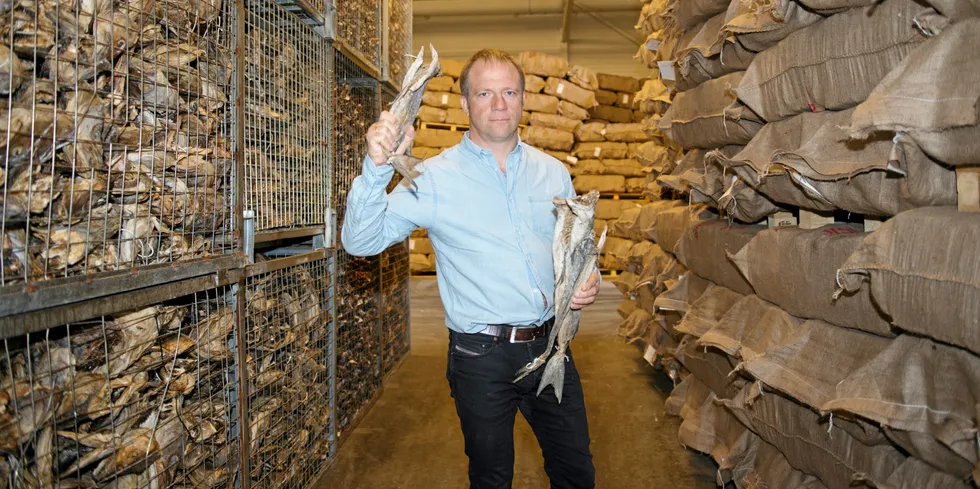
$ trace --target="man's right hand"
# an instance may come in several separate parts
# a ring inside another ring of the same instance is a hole
[[[398,122],[395,116],[387,111],[383,111],[378,121],[370,126],[367,132],[368,154],[377,167],[386,165],[388,156],[405,154],[415,135],[414,127],[409,126],[406,131],[405,139],[396,149],[395,146],[399,131]]]

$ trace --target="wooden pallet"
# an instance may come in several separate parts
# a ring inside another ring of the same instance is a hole
[[[802,229],[816,229],[823,226],[837,222],[832,212],[816,212],[799,209],[799,217],[789,212],[780,212],[767,217],[767,224],[769,229],[773,229],[783,227],[798,227]],[[864,232],[872,232],[878,229],[885,218],[867,216],[863,218]]]
[[[455,124],[451,124],[432,122],[419,122],[419,129],[431,129],[448,130],[458,132],[465,132],[469,130],[469,125]]]
[[[600,193],[600,199],[621,200],[641,200],[646,198],[645,194],[639,193]]]

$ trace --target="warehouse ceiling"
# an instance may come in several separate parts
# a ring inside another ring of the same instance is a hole
[[[443,58],[464,60],[480,48],[496,47],[515,55],[522,51],[536,51],[566,57],[571,64],[583,65],[601,72],[641,77],[649,75],[647,71],[633,56],[642,41],[633,29],[643,4],[640,0],[413,0],[414,17],[413,34],[416,53],[421,46],[433,45]]]

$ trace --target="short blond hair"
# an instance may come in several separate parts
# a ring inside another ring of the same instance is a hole
[[[460,87],[463,97],[467,97],[469,86],[469,73],[473,65],[479,61],[485,61],[489,63],[508,63],[516,69],[519,75],[519,83],[521,92],[523,92],[525,87],[525,75],[521,66],[511,55],[501,50],[493,48],[487,48],[479,51],[470,57],[463,67],[460,77]]]

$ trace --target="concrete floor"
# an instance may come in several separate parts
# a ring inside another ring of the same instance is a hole
[[[336,460],[318,487],[322,489],[393,488],[460,489],[467,488],[467,460],[455,410],[445,376],[448,337],[435,279],[420,278],[412,280],[412,353],[388,381],[382,396],[340,449]],[[635,346],[627,345],[615,334],[619,319],[615,309],[623,298],[607,280],[596,303],[585,310],[579,332],[573,343],[586,398],[598,488],[703,489],[714,488],[714,466],[708,457],[685,450],[676,440],[680,420],[664,414],[664,402],[671,385],[664,375],[655,375]],[[545,488],[549,485],[539,447],[528,424],[518,414],[515,429],[515,489]]]

